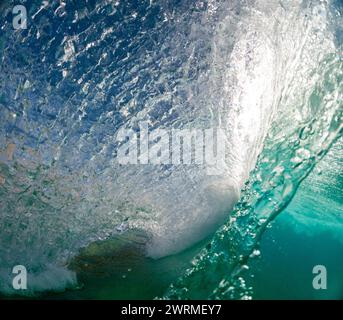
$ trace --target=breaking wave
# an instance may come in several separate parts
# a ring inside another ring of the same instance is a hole
[[[301,183],[342,134],[343,69],[342,42],[342,5],[338,2],[314,0],[310,1],[220,1],[116,1],[98,0],[82,4],[78,1],[26,2],[29,14],[28,30],[14,31],[12,25],[11,2],[5,2],[1,8],[2,33],[0,37],[1,74],[0,113],[0,224],[0,291],[11,294],[11,268],[17,264],[26,265],[32,284],[27,294],[77,287],[76,275],[66,265],[80,250],[95,241],[108,239],[127,230],[141,230],[146,234],[145,255],[157,258],[180,252],[214,233],[213,239],[194,260],[193,265],[166,293],[165,298],[242,298],[250,296],[239,274],[248,259],[258,253],[257,246],[267,226],[291,201]],[[153,129],[203,129],[219,127],[224,130],[227,147],[224,174],[210,176],[201,165],[120,165],[117,160],[119,129],[125,127],[136,129],[143,120]]]

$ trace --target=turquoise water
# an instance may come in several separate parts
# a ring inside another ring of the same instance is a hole
[[[342,181],[340,176],[332,174],[334,170],[328,169],[341,166],[342,142],[338,141],[332,148],[328,154],[299,188],[297,194],[289,205],[275,220],[272,227],[266,232],[260,246],[261,257],[251,262],[251,275],[255,276],[248,281],[253,288],[253,298],[264,299],[342,299],[343,295],[342,269],[343,259],[341,254],[343,245],[342,240],[341,214],[342,206]],[[313,277],[312,270],[314,265],[323,265],[327,267],[328,277],[328,290],[313,290],[312,283]]]
[[[56,299],[195,299],[343,299],[342,135],[343,89],[343,5],[341,1],[206,1],[100,1],[68,1],[63,5],[56,1],[43,5],[35,1],[25,2],[29,14],[28,29],[14,31],[12,23],[12,2],[6,1],[1,4],[0,145],[0,292],[4,297]],[[125,165],[118,162],[121,144],[117,138],[124,127],[139,133],[142,123],[147,123],[150,129],[183,130],[222,128],[227,149],[220,174],[208,174],[208,168],[197,163]],[[28,270],[28,290],[16,291],[11,285],[13,265],[23,264]],[[324,265],[327,269],[329,287],[325,290],[315,290],[312,285],[314,265]]]

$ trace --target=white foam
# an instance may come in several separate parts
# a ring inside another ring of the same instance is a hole
[[[0,291],[8,295],[15,295],[15,294],[28,296],[32,296],[38,293],[47,291],[60,292],[65,290],[68,288],[75,288],[77,284],[76,274],[64,267],[59,267],[52,265],[47,265],[43,271],[37,272],[30,272],[30,270],[27,270],[27,289],[23,290],[18,290],[14,289],[13,284],[13,280],[16,275],[11,273],[12,269],[10,268],[0,268]]]

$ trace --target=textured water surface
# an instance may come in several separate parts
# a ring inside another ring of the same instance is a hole
[[[341,1],[300,0],[292,1],[237,0],[85,1],[28,1],[24,3],[28,13],[27,30],[15,30],[12,25],[14,1],[3,1],[0,6],[0,282],[0,294],[65,298],[205,298],[214,299],[289,298],[342,298],[343,292],[343,234],[342,197],[343,5]],[[144,121],[152,129],[197,129],[222,128],[227,146],[223,173],[211,176],[200,164],[123,165],[118,162],[119,134],[121,128],[129,128],[137,132]],[[327,265],[329,277],[329,289],[323,293],[312,288],[313,265]],[[25,265],[28,271],[28,290],[19,292],[12,289],[12,266]],[[281,280],[290,279],[286,287]]]

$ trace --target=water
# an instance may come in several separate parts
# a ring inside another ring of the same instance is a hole
[[[11,288],[11,267],[17,264],[25,265],[29,273],[29,289],[23,295],[59,298],[208,298],[231,299],[270,298],[342,298],[342,191],[342,170],[343,4],[339,1],[98,1],[81,4],[76,1],[42,3],[28,0],[25,4],[29,13],[28,30],[13,31],[10,1],[1,5],[0,143],[2,151],[0,157],[0,292],[7,295],[19,294]],[[117,160],[119,143],[116,138],[121,127],[130,127],[137,131],[143,120],[153,129],[205,129],[219,127],[224,130],[228,148],[223,175],[209,175],[200,165],[120,165]],[[330,290],[321,294],[311,288],[312,264],[325,264],[332,273]],[[284,289],[280,284],[286,273],[295,284]]]

